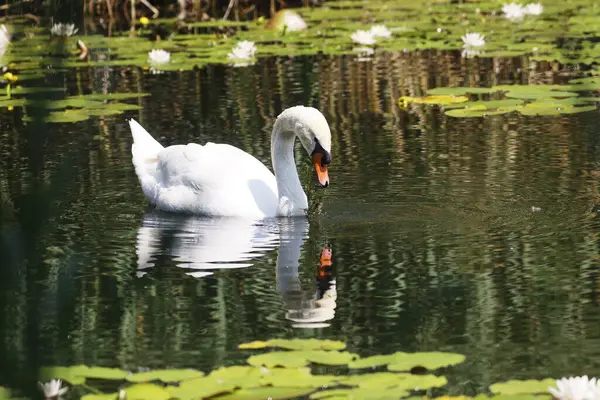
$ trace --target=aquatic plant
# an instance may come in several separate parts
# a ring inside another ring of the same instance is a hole
[[[55,36],[71,36],[75,34],[78,30],[73,23],[57,23],[52,26],[51,30],[51,34]]]
[[[525,10],[521,4],[516,3],[512,2],[514,3],[504,4],[502,8],[502,11],[507,19],[514,21],[517,21],[521,19],[525,16]]]
[[[357,31],[351,34],[351,39],[356,43],[362,45],[372,45],[376,43],[376,40],[374,35],[372,31],[370,30],[357,30]]]
[[[593,400],[600,399],[600,382],[595,378],[589,379],[587,375],[580,377],[563,378],[556,381],[556,387],[549,387],[548,389],[556,399],[563,400]]]
[[[541,15],[543,11],[543,7],[541,3],[529,3],[531,4],[527,4],[524,8],[524,12],[528,15]]]
[[[83,396],[81,400],[99,400],[120,398],[169,399],[260,399],[264,398],[283,399],[308,396],[312,399],[332,398],[341,399],[397,399],[421,392],[444,387],[448,382],[445,376],[435,375],[433,371],[462,363],[465,359],[464,355],[452,353],[438,352],[409,353],[399,352],[387,355],[378,355],[362,358],[356,354],[344,351],[346,344],[339,341],[310,339],[273,339],[265,341],[257,341],[239,345],[239,349],[253,351],[273,347],[287,349],[251,355],[247,360],[248,365],[236,365],[218,368],[207,374],[193,369],[167,370],[156,370],[132,374],[115,368],[81,366],[44,368],[41,372],[42,377],[54,377],[64,379],[75,385],[90,389],[87,378],[106,381],[102,387],[122,385],[116,382],[131,382],[130,386],[120,386],[115,393],[91,393]],[[532,380],[513,380],[494,384],[489,387],[495,399],[522,398],[545,398],[550,391],[558,400],[597,400],[599,391],[596,378],[589,379],[585,376],[580,378]],[[341,369],[335,374],[314,373],[310,368],[311,364],[347,367],[352,370],[369,369],[366,373],[343,374]],[[463,396],[454,397],[442,396],[437,399],[469,399]],[[55,382],[50,394],[59,393]],[[478,395],[477,399],[488,399],[486,395]],[[421,372],[411,373],[415,368]],[[556,382],[558,389],[551,387]]]
[[[474,32],[472,33],[467,33],[463,36],[461,38],[464,44],[464,47],[471,48],[476,47],[480,47],[485,45],[485,36],[479,33]]]
[[[243,63],[253,59],[257,50],[255,43],[250,41],[241,41],[234,47],[228,55],[228,59],[236,63]]]
[[[384,25],[375,25],[371,27],[370,32],[372,36],[377,37],[390,38],[391,36],[391,31]]]
[[[164,50],[160,49],[154,49],[148,53],[148,61],[152,64],[164,64],[169,62],[171,57],[170,53]]]
[[[62,381],[59,379],[53,379],[47,383],[38,382],[40,388],[43,392],[46,399],[51,399],[58,398],[64,394],[68,391],[68,387],[62,387]]]

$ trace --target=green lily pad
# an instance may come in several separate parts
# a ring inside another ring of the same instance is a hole
[[[119,393],[104,393],[100,394],[92,393],[93,394],[89,394],[82,396],[80,400],[114,400],[118,399],[119,395]]]
[[[323,399],[332,400],[343,399],[352,400],[356,399],[367,400],[396,400],[406,396],[410,393],[401,391],[396,388],[367,388],[369,389],[361,388],[357,388],[355,389],[337,389],[318,392],[311,395],[309,399]]]
[[[49,113],[43,120],[44,122],[51,123],[71,123],[83,121],[87,120],[90,116],[88,112],[80,109],[75,109],[73,110],[69,110],[54,112]],[[28,116],[22,118],[26,121],[30,121],[33,119]]]
[[[43,382],[47,382],[53,379],[60,379],[69,383],[72,385],[79,385],[85,383],[85,374],[88,367],[84,365],[79,365],[75,366],[67,367],[59,366],[55,366],[45,367],[41,368],[39,380]]]
[[[560,91],[556,90],[535,90],[533,89],[529,91],[521,90],[510,91],[504,94],[507,98],[526,99],[530,99],[534,100],[537,99],[550,98],[571,97],[575,97],[579,94],[575,92]]]
[[[316,389],[334,384],[340,377],[329,375],[311,375],[310,369],[306,368],[292,369],[288,369],[274,368],[265,373],[260,380],[261,386],[286,387],[294,387],[311,388]]]
[[[453,109],[462,108],[469,109],[490,110],[502,108],[506,107],[519,106],[524,104],[524,100],[518,99],[503,99],[501,100],[477,101],[472,101],[444,106],[445,109]]]
[[[243,349],[260,349],[270,347],[282,348],[292,350],[343,350],[346,346],[344,342],[331,340],[303,339],[273,339],[266,341],[257,341],[239,345],[238,348]]]
[[[395,354],[385,355],[379,355],[362,358],[356,360],[349,363],[348,366],[349,368],[354,369],[370,368],[380,366],[387,365],[395,360],[396,352]]]
[[[597,107],[595,105],[587,106],[583,106],[577,107],[567,104],[539,103],[529,103],[519,111],[524,115],[531,116],[554,116],[564,114],[572,114],[597,110]]]
[[[311,388],[287,387],[260,387],[262,388],[246,389],[242,389],[234,392],[228,395],[218,397],[221,400],[263,400],[267,399],[276,400],[291,399],[301,397],[310,393],[315,390]]]
[[[0,100],[0,107],[17,107],[25,105],[26,101],[25,99],[6,99],[4,100]]]
[[[11,397],[11,390],[5,387],[1,386],[0,387],[0,400],[9,400]]]
[[[364,388],[375,387],[379,387],[383,388],[392,387],[399,385],[401,381],[414,378],[419,376],[407,373],[377,372],[377,373],[354,375],[346,376],[342,382],[345,386],[356,386]]]
[[[160,386],[152,384],[142,383],[125,388],[126,400],[146,400],[150,399],[155,400],[169,400],[171,397],[170,393],[164,388]]]
[[[439,87],[441,88],[428,89],[427,91],[428,95],[442,95],[463,96],[467,94],[489,94],[497,91],[492,88],[486,88],[456,87],[451,88],[449,87]]]
[[[130,374],[122,370],[116,368],[94,367],[89,367],[78,372],[87,378],[101,379],[108,380],[124,380]]]
[[[221,394],[229,393],[236,389],[237,385],[210,376],[193,379],[183,381],[179,386],[170,386],[164,387],[170,396],[182,400],[193,400],[212,397]]]
[[[231,385],[236,388],[246,388],[259,386],[259,383],[264,374],[268,373],[268,370],[262,370],[261,368],[246,366],[232,366],[228,367],[221,367],[213,371],[209,374],[208,378],[213,379],[223,384]]]
[[[548,378],[543,380],[512,380],[494,384],[490,386],[490,391],[495,394],[508,395],[526,394],[547,393],[548,391],[548,387],[552,387],[556,385],[556,380]]]
[[[397,354],[393,362],[388,365],[388,370],[393,371],[407,371],[415,367],[422,367],[432,371],[440,368],[458,364],[463,362],[466,358],[464,355],[455,353],[435,352],[421,352],[419,353],[411,353]]]
[[[50,87],[27,87],[18,86],[11,88],[11,94],[15,95],[32,94],[40,93],[59,92],[64,92],[65,90],[64,88]]]
[[[359,356],[347,352],[321,351],[277,351],[249,357],[247,361],[250,365],[259,366],[296,368],[308,365],[310,362],[328,365],[343,365],[347,364]]]
[[[126,377],[127,381],[134,382],[148,382],[158,380],[166,383],[175,382],[179,382],[188,379],[199,378],[204,376],[203,372],[191,369],[176,369],[172,370],[157,370],[133,374]]]

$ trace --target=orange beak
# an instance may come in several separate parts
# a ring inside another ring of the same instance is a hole
[[[326,187],[329,185],[329,178],[328,173],[327,166],[321,162],[323,155],[322,153],[315,153],[312,157],[313,162],[318,179],[321,186]]]

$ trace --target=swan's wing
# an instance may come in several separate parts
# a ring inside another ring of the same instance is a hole
[[[208,143],[203,146],[196,144],[170,146],[162,150],[158,155],[158,169],[161,175],[161,185],[167,189],[162,191],[160,201],[164,204],[173,205],[172,210],[178,211],[177,206],[188,211],[217,215],[248,215],[252,216],[275,215],[277,204],[277,188],[274,176],[265,165],[251,155],[231,145]]]

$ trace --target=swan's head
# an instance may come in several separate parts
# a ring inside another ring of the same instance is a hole
[[[329,179],[327,166],[332,161],[331,152],[331,134],[328,122],[320,111],[312,107],[296,106],[287,109],[282,112],[277,119],[276,124],[283,124],[283,129],[293,131],[311,158],[320,184],[324,187],[329,186]]]

